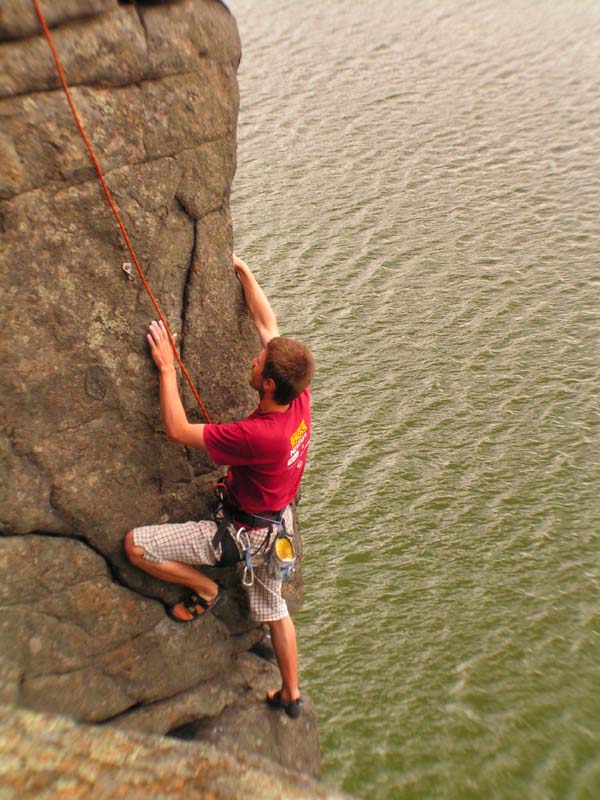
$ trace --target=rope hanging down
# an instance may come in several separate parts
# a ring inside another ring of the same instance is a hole
[[[166,320],[147,281],[107,184],[91,144],[86,134],[72,99],[59,58],[38,0],[33,0],[36,12],[52,54],[56,69],[75,122],[98,175],[108,203],[116,219],[139,276],[159,318],[163,322],[171,341],[175,357],[207,422],[212,422],[186,368],[183,363],[174,343],[172,335]]]

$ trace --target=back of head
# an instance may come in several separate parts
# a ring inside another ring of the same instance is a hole
[[[267,343],[265,364],[263,372],[263,379],[271,378],[275,381],[276,389],[273,396],[275,401],[282,406],[288,404],[296,397],[310,384],[314,371],[314,358],[306,346],[295,340],[280,336],[272,339]]]

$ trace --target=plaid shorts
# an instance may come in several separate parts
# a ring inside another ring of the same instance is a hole
[[[217,530],[217,524],[212,519],[174,524],[155,525],[133,528],[134,544],[144,549],[144,559],[153,563],[160,563],[166,561],[176,561],[195,566],[215,566],[219,563],[222,547],[220,543],[216,549],[213,546],[213,539]],[[259,623],[275,621],[289,616],[287,605],[281,594],[282,580],[269,575],[267,567],[260,553],[271,528],[247,529],[250,545],[254,571],[254,582],[252,586],[246,587],[252,618]],[[288,531],[293,531],[291,507],[284,511],[284,520]],[[235,538],[235,528],[230,528]],[[243,554],[238,543],[238,550]]]

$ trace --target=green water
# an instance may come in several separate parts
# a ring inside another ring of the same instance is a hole
[[[305,603],[297,618],[303,683],[318,704],[325,781],[363,798],[600,798],[600,401],[600,234],[600,5],[596,2],[457,2],[286,2],[232,1],[243,41],[238,166],[232,201],[237,251],[254,266],[275,306],[284,332],[309,342],[320,364],[314,387],[314,435],[300,511],[305,547]]]

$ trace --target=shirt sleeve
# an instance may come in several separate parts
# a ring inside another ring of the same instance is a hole
[[[220,424],[206,424],[204,430],[204,441],[209,457],[218,465],[242,466],[249,464],[253,461],[253,454],[248,435],[246,421],[242,420],[237,422]]]

